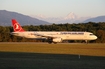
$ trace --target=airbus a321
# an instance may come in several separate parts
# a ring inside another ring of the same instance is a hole
[[[96,40],[97,39],[97,35],[96,37],[93,33],[89,32],[82,32],[68,31],[25,31],[15,19],[12,19],[12,23],[14,31],[15,32],[11,32],[12,35],[18,36],[26,38],[37,39],[45,39],[49,42],[47,43],[58,43],[63,41],[64,40],[85,40],[87,42],[89,40]]]

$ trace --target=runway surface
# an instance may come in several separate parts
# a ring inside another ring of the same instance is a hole
[[[105,44],[89,44],[73,43],[63,43],[53,44],[43,43],[27,42],[2,42],[4,43],[0,43],[0,69],[105,69]]]
[[[105,57],[101,57],[87,56],[77,55],[73,55],[57,54],[50,54],[34,53],[25,53],[9,52],[0,52],[0,69],[105,69]]]

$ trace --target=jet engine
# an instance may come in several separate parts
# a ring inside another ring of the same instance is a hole
[[[55,38],[54,37],[53,42],[62,42],[62,39],[60,38]]]

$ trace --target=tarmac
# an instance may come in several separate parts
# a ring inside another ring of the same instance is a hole
[[[25,53],[9,52],[0,52],[0,69],[105,69],[105,57],[101,57],[89,56],[77,55],[73,55],[57,54],[46,54],[42,53],[44,54],[40,53]]]

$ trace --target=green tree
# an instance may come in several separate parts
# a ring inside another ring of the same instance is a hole
[[[105,43],[105,31],[101,30],[98,30],[97,33],[98,40],[97,38],[96,42],[101,43]]]

